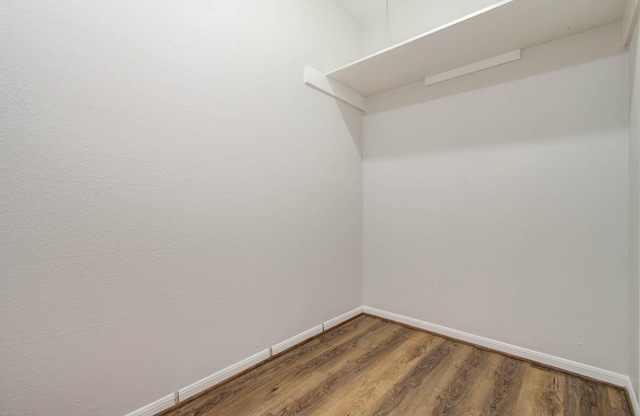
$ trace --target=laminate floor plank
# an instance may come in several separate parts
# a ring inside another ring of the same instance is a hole
[[[472,352],[461,364],[452,380],[439,395],[436,405],[431,413],[433,416],[457,416],[469,410],[469,404],[472,392],[473,386],[480,376],[483,368],[487,365],[488,357],[490,355],[487,351],[474,347]]]
[[[526,364],[524,368],[523,381],[517,400],[516,408],[521,410],[523,416],[531,416],[535,415],[546,416],[557,416],[565,414],[564,404],[565,376],[558,377],[554,372],[543,370],[537,367]]]
[[[614,416],[625,416],[630,414],[627,398],[625,392],[619,389],[607,386],[609,398],[611,405],[612,412]]]
[[[264,385],[269,384],[270,393],[277,391],[277,382],[285,379],[300,368],[307,369],[312,366],[320,365],[333,353],[336,346],[352,343],[357,347],[357,339],[363,337],[384,327],[387,323],[383,321],[369,319],[365,316],[361,316],[340,327],[293,349],[227,382],[213,388],[206,394],[197,396],[190,401],[190,406],[183,406],[160,413],[159,416],[169,415],[174,416],[198,416],[210,414],[225,414],[220,412],[237,402],[246,403],[247,394],[251,393],[254,397],[264,395]]]
[[[473,353],[473,347],[446,339],[437,349],[423,357],[414,367],[408,376],[391,389],[389,393],[381,405],[372,415],[378,416],[397,415],[430,414],[436,402],[446,387],[454,380],[458,370],[462,365],[465,359]]]
[[[576,376],[568,375],[567,378],[568,414],[572,416],[612,416],[613,412],[610,404],[607,386],[588,380],[583,379]]]
[[[350,359],[342,360],[333,367],[331,371],[319,374],[314,380],[300,380],[298,388],[291,392],[291,395],[284,404],[278,403],[263,412],[261,408],[254,414],[271,414],[275,416],[285,416],[299,414],[309,414],[322,404],[352,380],[375,366],[379,359],[384,359],[392,351],[410,337],[412,332],[409,328],[399,327],[390,332],[384,339],[376,339],[375,343],[369,345],[365,353],[355,354]]]
[[[481,411],[476,412],[475,416],[494,416],[515,414],[515,407],[517,396],[523,384],[526,364],[513,358],[504,356],[500,356],[500,365],[496,368],[491,389],[484,398]]]
[[[331,372],[341,368],[344,362],[355,359],[370,347],[374,346],[388,338],[398,328],[383,321],[374,323],[365,330],[345,339],[340,339],[296,365],[285,368],[276,376],[252,387],[250,396],[243,396],[230,403],[217,407],[212,415],[237,414],[257,414],[268,413],[268,408],[275,406],[279,407],[297,392],[308,388],[321,382]],[[281,400],[285,396],[287,400]],[[296,352],[294,348],[291,352]]]
[[[461,414],[465,416],[483,416],[487,415],[492,407],[496,409],[502,408],[505,403],[505,398],[509,397],[510,388],[514,384],[507,382],[507,377],[512,376],[507,369],[504,373],[505,377],[499,377],[501,368],[504,364],[505,358],[496,354],[488,354],[482,366],[478,367],[478,374],[468,387],[469,395],[466,405],[462,408],[459,407],[451,412],[447,413],[452,415]]]
[[[389,390],[401,380],[412,368],[415,363],[423,356],[444,342],[445,339],[421,332],[416,332],[385,359],[389,365],[380,367],[371,371],[364,373],[362,377],[356,378],[343,387],[341,395],[327,402],[317,410],[317,414],[362,416],[367,414],[367,409],[375,409],[377,404],[384,400]]]
[[[349,416],[631,416],[626,394],[622,389],[514,358],[367,315],[359,316],[236,377],[159,414],[163,416],[290,416],[294,415]]]

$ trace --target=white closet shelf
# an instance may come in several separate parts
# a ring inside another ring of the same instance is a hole
[[[621,20],[625,11],[625,0],[503,0],[489,7],[434,29],[394,46],[373,54],[325,74],[329,78],[365,97],[370,95],[416,82],[467,66],[495,57],[610,23]]]

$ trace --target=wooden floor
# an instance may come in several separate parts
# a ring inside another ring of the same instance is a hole
[[[256,415],[267,416],[304,415],[389,415],[408,416],[419,415],[478,416],[502,415],[630,416],[626,396],[623,390],[516,359],[369,316],[361,315],[355,319],[285,353],[235,378],[160,414],[164,416]]]

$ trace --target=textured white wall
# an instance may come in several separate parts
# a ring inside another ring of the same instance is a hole
[[[640,228],[640,61],[640,45],[638,40],[640,29],[636,28],[630,48],[630,117],[629,140],[629,199],[630,203],[629,218],[629,284],[630,348],[630,365],[629,372],[637,395],[640,390],[640,311]]]
[[[362,213],[361,113],[303,85],[303,67],[306,63],[325,70],[356,58],[361,51],[360,28],[334,1],[294,0],[250,1],[170,0],[164,1],[0,1],[0,398],[1,415],[114,415],[127,413],[317,324],[361,305]]]
[[[627,253],[628,197],[627,120],[628,55],[620,46],[620,24],[615,24],[524,50],[523,60],[425,88],[419,83],[370,97],[369,111],[364,120],[364,291],[366,305],[622,373],[627,373],[629,351]]]

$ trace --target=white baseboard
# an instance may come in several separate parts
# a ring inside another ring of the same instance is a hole
[[[453,329],[386,311],[366,306],[363,308],[364,313],[387,319],[448,337],[467,342],[500,352],[536,362],[570,372],[606,382],[621,387],[625,387],[627,383],[627,377],[623,375],[599,368],[539,352],[520,347]]]
[[[290,348],[303,342],[312,337],[322,333],[323,331],[323,325],[321,324],[316,326],[297,335],[275,345],[271,347],[272,355],[278,354]]]
[[[347,312],[275,345],[209,376],[178,391],[179,401],[183,401],[252,367],[270,358],[275,355],[299,344],[362,313],[376,316],[469,343],[507,354],[536,362],[573,373],[612,384],[626,389],[630,399],[632,410],[636,416],[640,416],[640,410],[636,394],[629,377],[621,374],[542,353],[449,328],[390,312],[366,306]],[[176,394],[172,393],[125,416],[150,416],[167,409],[176,404]]]
[[[363,306],[364,313],[421,329],[451,338],[483,347],[510,355],[539,363],[621,387],[626,388],[637,416],[639,415],[637,399],[628,376],[592,366],[561,358],[494,340],[456,330],[439,325],[371,307]]]
[[[353,310],[343,314],[335,318],[329,320],[323,323],[323,326],[325,331],[342,323],[357,316],[363,312],[363,307],[360,307]]]
[[[173,393],[145,406],[126,415],[127,416],[152,416],[171,407],[175,405],[175,394]]]
[[[128,414],[125,416],[152,416],[181,402],[252,367],[259,364],[277,354],[295,346],[303,342],[312,337],[320,334],[326,330],[350,319],[362,313],[362,306],[353,310],[340,315],[290,338],[241,361],[219,371],[194,383],[139,409]]]
[[[179,400],[182,401],[211,387],[237,374],[270,358],[271,354],[269,348],[256,354],[204,378],[186,387],[179,390]]]
[[[638,398],[636,394],[636,391],[630,378],[626,376],[625,376],[627,382],[625,386],[627,393],[631,403],[632,409],[632,410],[636,416],[640,416],[640,407],[638,402]]]

